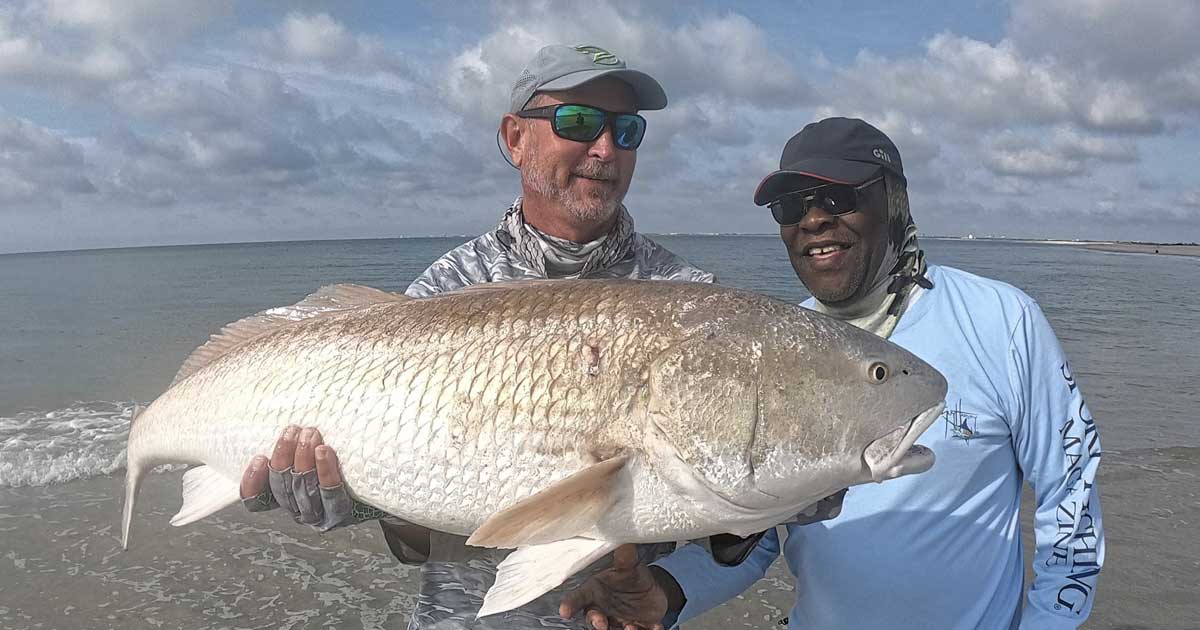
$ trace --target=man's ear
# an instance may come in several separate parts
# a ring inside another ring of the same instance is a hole
[[[510,155],[514,165],[520,168],[522,161],[524,144],[526,140],[524,127],[518,117],[510,113],[506,113],[502,118],[499,131],[501,139]]]

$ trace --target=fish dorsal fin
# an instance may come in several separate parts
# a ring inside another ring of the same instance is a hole
[[[474,546],[502,548],[544,544],[575,537],[590,530],[619,497],[619,477],[630,457],[618,456],[594,464],[492,515],[472,535],[466,543]]]
[[[449,292],[436,294],[432,297],[466,294],[471,294],[495,292],[505,292],[544,286],[573,281],[566,279],[528,278],[523,279],[495,282],[482,282],[465,286]]]
[[[198,348],[187,358],[174,378],[172,385],[195,373],[241,344],[290,323],[307,319],[327,313],[346,310],[378,303],[402,301],[412,299],[400,294],[392,293],[356,284],[326,285],[294,305],[268,309],[226,325],[206,343]]]

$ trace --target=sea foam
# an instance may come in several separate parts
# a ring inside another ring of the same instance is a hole
[[[125,467],[125,448],[131,419],[137,402],[78,402],[68,407],[49,412],[33,411],[22,412],[12,417],[0,417],[0,487],[41,486],[113,473]]]

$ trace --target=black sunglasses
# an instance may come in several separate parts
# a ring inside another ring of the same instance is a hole
[[[819,207],[827,213],[834,216],[844,215],[859,209],[862,205],[859,196],[859,191],[883,180],[882,175],[857,186],[833,183],[802,190],[790,192],[780,196],[768,204],[777,223],[784,226],[794,225],[802,221],[812,207]]]
[[[644,137],[646,126],[646,120],[641,115],[625,113],[615,113],[591,106],[576,104],[558,104],[516,112],[518,117],[530,119],[551,119],[553,132],[559,137],[578,142],[592,142],[600,136],[611,119],[614,143],[619,149],[636,150]]]

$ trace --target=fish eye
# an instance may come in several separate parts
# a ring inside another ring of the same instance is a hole
[[[887,365],[881,362],[873,362],[868,368],[868,377],[871,382],[877,384],[884,383],[890,375],[890,371]]]

